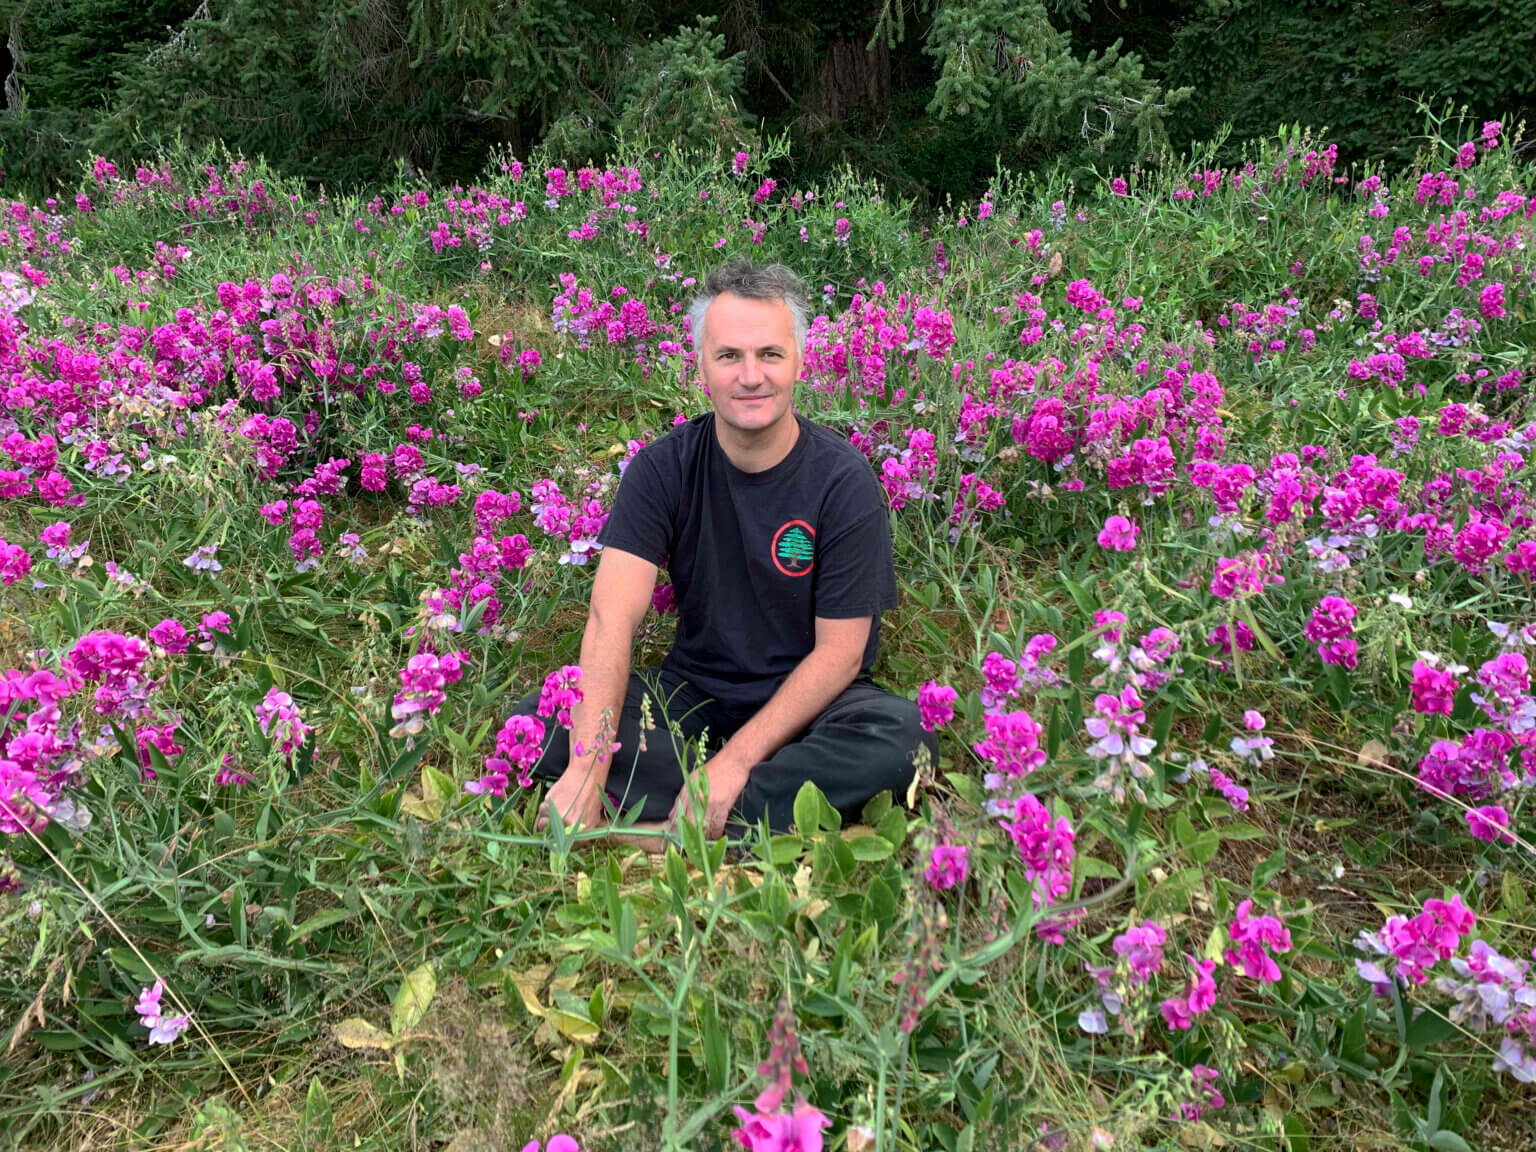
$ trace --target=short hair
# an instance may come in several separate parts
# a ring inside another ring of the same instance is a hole
[[[782,301],[791,312],[796,350],[803,353],[809,318],[809,303],[803,281],[794,271],[781,263],[762,267],[756,266],[746,257],[736,257],[708,273],[702,290],[694,296],[688,309],[691,335],[695,346],[700,346],[706,312],[710,304],[721,294],[730,293],[746,299]]]

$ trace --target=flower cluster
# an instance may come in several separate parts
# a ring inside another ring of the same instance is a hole
[[[254,708],[260,731],[272,741],[273,747],[291,763],[294,756],[312,729],[305,723],[299,709],[289,694],[272,685],[263,700]]]
[[[496,754],[485,758],[485,774],[478,780],[466,782],[465,791],[472,794],[487,794],[499,797],[505,794],[514,771],[519,787],[528,788],[532,783],[532,769],[542,754],[546,726],[537,718],[520,715],[514,715],[507,718],[496,739]]]
[[[140,1018],[138,1022],[149,1030],[148,1040],[149,1044],[171,1044],[190,1024],[190,1017],[184,1014],[171,1016],[162,1011],[161,1000],[165,990],[163,981],[157,979],[153,986],[143,989],[134,1008]]]
[[[1252,916],[1253,900],[1245,900],[1240,903],[1228,928],[1228,939],[1232,946],[1225,954],[1226,962],[1249,978],[1265,983],[1279,982],[1281,974],[1272,954],[1284,954],[1292,949],[1291,933],[1275,915]]]
[[[1315,608],[1303,631],[1305,636],[1316,643],[1319,657],[1326,664],[1338,665],[1354,670],[1358,661],[1358,643],[1353,639],[1354,623],[1357,612],[1356,606],[1343,596],[1324,596]]]
[[[422,731],[427,717],[436,714],[446,700],[445,686],[459,682],[462,676],[464,658],[456,652],[449,652],[440,656],[430,651],[423,651],[412,657],[400,672],[401,690],[394,697],[391,714],[396,723],[390,732],[391,738],[414,737]]]

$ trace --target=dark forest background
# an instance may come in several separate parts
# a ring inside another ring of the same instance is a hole
[[[194,147],[216,141],[327,186],[370,184],[406,171],[448,181],[472,179],[498,145],[525,156],[537,145],[570,164],[604,158],[625,138],[731,147],[788,131],[788,176],[809,180],[845,162],[920,200],[976,192],[1002,163],[1028,172],[1049,164],[1121,166],[1199,141],[1221,140],[1217,160],[1232,159],[1247,140],[1291,123],[1327,129],[1346,159],[1409,160],[1430,110],[1463,105],[1473,118],[1526,118],[1536,107],[1536,0],[941,0],[728,0],[723,4],[600,0],[0,0],[5,112],[0,113],[0,164],[8,184],[44,192],[72,184],[92,152],[124,161],[177,141]]]

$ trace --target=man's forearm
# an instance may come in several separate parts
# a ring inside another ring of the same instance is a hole
[[[567,770],[589,775],[597,785],[605,784],[612,758],[607,751],[615,740],[628,684],[633,636],[589,618],[583,637],[580,654],[582,701],[572,707],[571,754]],[[602,756],[594,755],[600,749]]]
[[[783,682],[766,704],[736,732],[713,759],[732,765],[744,773],[771,756],[806,727],[840,695],[857,676],[862,662],[862,653],[850,654],[836,649],[819,647],[813,649]]]

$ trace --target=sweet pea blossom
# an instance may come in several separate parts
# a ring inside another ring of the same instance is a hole
[[[1125,516],[1113,515],[1106,520],[1097,537],[1097,542],[1103,549],[1122,552],[1134,550],[1140,528]]]
[[[1465,814],[1470,834],[1476,839],[1494,843],[1514,843],[1514,837],[1508,830],[1510,815],[1504,807],[1497,805],[1487,805],[1467,810]]]
[[[1215,966],[1214,960],[1197,960],[1194,956],[1186,954],[1186,958],[1192,969],[1190,980],[1181,994],[1163,1000],[1159,1007],[1170,1030],[1190,1030],[1193,1026],[1195,1017],[1209,1011],[1214,1005],[1216,997],[1216,985],[1212,976]]]
[[[1280,955],[1291,950],[1292,944],[1290,933],[1278,918],[1272,915],[1252,916],[1253,901],[1248,899],[1239,904],[1228,930],[1228,936],[1233,947],[1227,951],[1225,958],[1227,963],[1248,977],[1264,983],[1278,982],[1281,975],[1278,966],[1266,948]]]
[[[919,688],[918,699],[921,725],[924,731],[931,732],[947,726],[954,716],[953,704],[958,698],[958,691],[951,686],[930,681]]]
[[[932,848],[924,873],[925,878],[931,887],[937,891],[947,890],[964,883],[968,873],[968,850],[964,845],[938,844]]]
[[[553,717],[560,726],[569,728],[572,722],[570,709],[584,698],[582,690],[578,686],[583,674],[580,666],[568,665],[548,674],[542,688],[536,711],[540,717]]]
[[[802,1098],[789,1113],[749,1111],[739,1106],[732,1106],[740,1126],[730,1133],[737,1145],[748,1152],[822,1152],[824,1146],[823,1131],[830,1126],[830,1119]]]
[[[542,1147],[542,1152],[582,1152],[577,1140],[572,1136],[565,1134],[557,1134],[549,1139]],[[520,1152],[541,1152],[541,1146],[539,1141],[535,1140],[524,1145]]]
[[[1411,694],[1413,711],[1422,714],[1451,716],[1454,698],[1459,686],[1455,677],[1450,671],[1439,668],[1421,658],[1414,663],[1412,670]]]
[[[157,979],[154,985],[141,991],[134,1009],[140,1017],[139,1023],[149,1030],[148,1040],[150,1044],[169,1044],[177,1038],[191,1022],[188,1015],[167,1016],[162,1013],[161,998],[165,989],[163,981]]]

